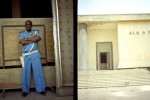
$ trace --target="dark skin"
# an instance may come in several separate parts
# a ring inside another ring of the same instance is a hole
[[[41,40],[41,37],[34,34],[32,35],[33,37],[32,38],[28,38],[20,40],[19,43],[23,45],[32,44],[30,43],[36,42]],[[30,33],[32,28],[32,22],[28,20],[28,21],[25,22],[25,27],[28,33]]]

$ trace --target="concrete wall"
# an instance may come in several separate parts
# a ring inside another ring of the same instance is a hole
[[[73,21],[73,0],[52,0],[53,14],[54,18],[53,23],[54,28],[53,26],[54,41],[55,55],[55,59],[56,65],[55,63],[56,71],[56,84],[57,90],[56,88],[57,95],[73,95],[74,77],[73,78],[74,72],[73,74],[74,65],[73,60],[74,62],[74,57],[73,52],[74,54],[73,41]]]
[[[118,38],[119,60],[119,64],[118,68],[127,68],[144,67],[150,67],[150,34],[150,21],[128,21],[124,22],[119,22],[118,25]]]
[[[116,69],[118,65],[118,50],[117,39],[118,41],[117,34],[117,23],[111,23],[107,22],[109,23],[92,24],[88,25],[88,29],[87,27],[88,31],[88,70],[96,70],[96,42],[112,42],[112,45],[113,49],[112,47],[113,57],[113,69]]]

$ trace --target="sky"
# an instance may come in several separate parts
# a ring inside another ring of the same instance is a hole
[[[78,0],[78,5],[77,9],[78,15],[89,15],[106,14],[139,14],[143,13],[145,14],[150,13],[150,0]]]

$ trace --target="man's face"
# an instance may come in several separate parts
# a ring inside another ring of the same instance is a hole
[[[25,26],[27,31],[31,31],[32,26],[32,22],[31,21],[27,21],[25,24]]]

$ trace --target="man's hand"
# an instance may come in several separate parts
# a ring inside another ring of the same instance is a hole
[[[24,40],[20,40],[19,43],[23,45],[34,43],[31,41],[29,41],[25,39]]]
[[[31,35],[34,37],[32,38],[27,38],[19,41],[19,43],[23,45],[30,44],[34,42],[40,41],[41,39],[41,37],[36,35],[36,34]]]
[[[38,36],[36,34],[32,34],[33,38],[34,37]]]
[[[41,37],[36,35],[35,34],[33,38],[26,38],[27,42],[28,41],[36,42],[41,40]]]

